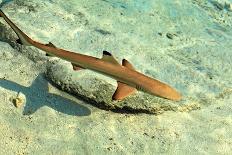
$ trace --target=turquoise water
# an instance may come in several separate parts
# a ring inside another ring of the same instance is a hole
[[[117,102],[110,100],[117,86],[116,80],[89,70],[73,71],[70,63],[54,57],[46,57],[44,52],[32,47],[27,47],[16,44],[17,37],[6,23],[1,18],[0,23],[0,134],[0,154],[231,154],[231,137],[232,121],[231,116],[232,90],[231,76],[232,44],[232,15],[231,0],[220,1],[202,0],[161,0],[71,0],[67,1],[59,0],[2,0],[0,6],[6,15],[23,31],[30,37],[37,41],[44,43],[52,42],[56,47],[83,54],[101,58],[103,49],[110,52],[120,64],[123,59],[127,59],[137,71],[162,81],[177,89],[182,94],[183,98],[180,102],[169,101],[140,91],[124,100]],[[17,108],[13,105],[15,97],[22,97],[23,106]]]

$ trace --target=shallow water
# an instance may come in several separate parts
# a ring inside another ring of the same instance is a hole
[[[231,66],[232,58],[231,44],[232,24],[232,0],[218,1],[190,0],[185,1],[155,0],[73,0],[67,1],[55,0],[20,0],[16,1],[2,0],[0,6],[6,15],[31,38],[43,43],[52,42],[56,47],[100,58],[103,50],[110,51],[119,63],[124,58],[130,61],[137,70],[147,75],[167,83],[182,93],[183,99],[179,102],[174,102],[139,92],[121,102],[111,102],[111,96],[115,90],[117,85],[115,80],[89,70],[73,71],[70,63],[59,59],[46,57],[44,52],[32,47],[21,46],[15,43],[17,37],[6,23],[0,18],[0,143],[0,154],[155,154],[231,154],[232,136],[231,132],[232,126],[231,106],[232,100]],[[21,98],[23,102],[21,106],[15,107],[14,102],[17,97]],[[115,110],[109,110],[112,106]]]

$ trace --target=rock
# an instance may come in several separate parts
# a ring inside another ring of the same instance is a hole
[[[46,75],[56,86],[63,90],[68,92],[97,107],[102,109],[116,111],[114,112],[133,113],[143,113],[156,114],[160,114],[166,111],[183,111],[183,108],[188,107],[188,104],[186,105],[181,102],[176,102],[165,99],[147,94],[139,91],[135,94],[124,99],[120,101],[113,101],[112,96],[116,88],[115,86],[108,82],[103,79],[100,79],[98,76],[94,77],[96,75],[95,72],[86,70],[78,71],[73,71],[71,65],[67,63],[61,63],[64,61],[55,61],[57,62],[52,62],[47,66],[48,68]],[[193,104],[189,110],[189,111],[194,110],[199,108],[198,102],[195,109]]]

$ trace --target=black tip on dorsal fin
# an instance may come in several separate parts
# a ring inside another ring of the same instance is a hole
[[[122,60],[122,65],[125,66],[127,62],[127,60],[125,59]]]
[[[112,55],[112,54],[107,51],[103,51],[103,55],[113,56]]]
[[[135,69],[133,66],[128,60],[124,59],[122,61],[122,65],[130,69],[134,69],[133,70]]]
[[[56,46],[50,42],[47,44],[45,45],[51,47],[57,48],[56,47]]]
[[[109,62],[115,64],[120,65],[115,58],[114,58],[112,54],[106,51],[103,51],[102,61],[103,60],[107,62]]]

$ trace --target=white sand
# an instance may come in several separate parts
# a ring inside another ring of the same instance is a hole
[[[184,95],[183,102],[172,102],[173,105],[182,105],[178,111],[166,111],[159,115],[137,114],[122,114],[103,110],[66,93],[47,83],[44,74],[48,59],[44,56],[43,52],[31,47],[24,47],[20,50],[18,45],[13,48],[8,44],[15,45],[13,32],[1,18],[0,23],[0,138],[0,154],[106,154],[110,153],[125,154],[232,154],[232,110],[231,106],[232,100],[231,64],[232,60],[232,28],[232,12],[225,6],[223,1],[211,3],[202,0],[174,1],[165,0],[161,1],[156,0],[138,1],[133,0],[127,1],[100,1],[96,0],[86,1],[82,0],[64,1],[40,1],[39,0],[10,2],[1,9],[25,32],[34,39],[44,42],[50,41],[59,47],[98,57],[101,57],[102,50],[107,50],[112,52],[118,60],[127,58],[139,71],[162,80],[177,88]],[[76,73],[80,76],[100,79],[115,86],[115,81],[90,71]],[[13,101],[19,92],[25,106],[19,108],[14,107]],[[198,110],[191,109],[191,105],[199,106]],[[55,63],[56,58],[48,58]],[[172,39],[166,36],[169,32]],[[232,1],[226,1],[229,5]]]

